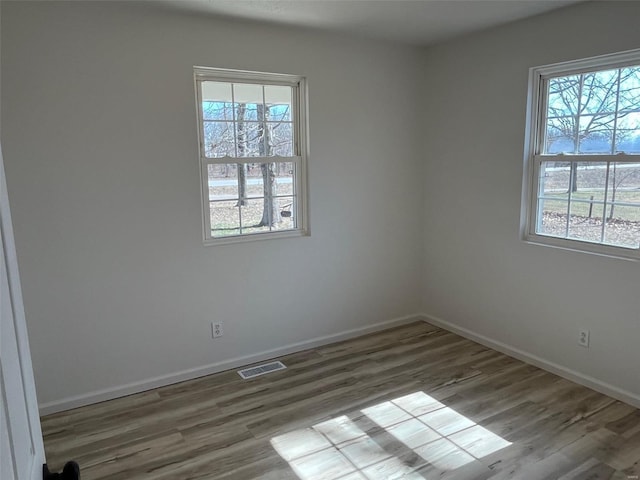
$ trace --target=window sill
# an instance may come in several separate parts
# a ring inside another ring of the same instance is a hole
[[[242,243],[269,240],[287,238],[302,237],[306,237],[310,236],[310,232],[307,230],[286,230],[288,231],[258,233],[234,236],[206,239],[203,242],[204,246],[211,246]]]
[[[535,234],[527,234],[523,239],[524,242],[529,244],[594,255],[618,259],[628,261],[640,261],[640,250],[592,243]]]

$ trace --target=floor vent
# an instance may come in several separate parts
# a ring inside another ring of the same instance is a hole
[[[282,362],[278,361],[268,363],[248,368],[238,371],[238,374],[244,379],[251,378],[287,368]]]

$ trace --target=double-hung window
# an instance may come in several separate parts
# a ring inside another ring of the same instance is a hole
[[[302,76],[194,67],[197,102],[204,236],[205,245],[257,239],[308,234],[307,197],[307,159],[306,82]]]
[[[620,257],[640,259],[640,50],[535,68],[530,71],[529,113],[523,205],[523,235],[526,240],[549,245]]]

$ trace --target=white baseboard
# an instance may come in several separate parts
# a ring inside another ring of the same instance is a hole
[[[75,396],[40,404],[39,409],[41,415],[47,415],[136,393],[236,368],[309,349],[398,326],[416,321],[420,321],[424,318],[419,315],[408,315],[390,320],[329,335],[323,336],[250,355],[242,356],[204,366],[155,377]]]
[[[421,314],[422,320],[428,323],[454,333],[505,354],[579,384],[587,387],[640,409],[640,396],[585,374],[576,371],[569,368],[544,359],[538,356],[472,331],[428,314]]]
[[[600,380],[547,360],[530,353],[472,331],[428,314],[418,314],[405,316],[371,325],[320,337],[249,355],[242,356],[204,366],[104,389],[41,404],[39,408],[41,415],[47,415],[144,391],[263,361],[277,357],[329,344],[417,321],[424,321],[540,368],[634,406],[640,409],[640,396]]]

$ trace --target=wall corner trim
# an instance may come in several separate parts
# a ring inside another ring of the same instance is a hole
[[[615,386],[598,379],[550,361],[533,354],[475,332],[432,315],[421,313],[420,317],[425,322],[456,334],[480,344],[537,367],[571,381],[589,388],[640,409],[640,396],[631,392]]]
[[[278,357],[380,331],[414,322],[423,321],[422,315],[412,314],[385,321],[328,335],[322,336],[253,354],[233,358],[224,361],[160,376],[150,378],[122,385],[94,391],[49,402],[39,404],[40,415],[43,416],[129,395],[180,382],[185,381],[267,360]]]

